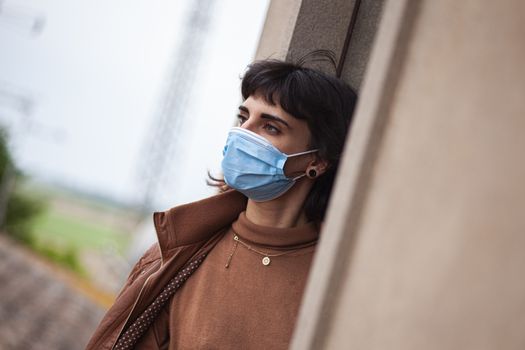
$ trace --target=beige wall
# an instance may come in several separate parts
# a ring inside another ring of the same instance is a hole
[[[346,151],[293,343],[295,349],[525,349],[525,106],[525,1],[515,0],[502,2],[445,0],[437,1],[392,0],[387,2],[379,33],[368,68],[354,125]]]
[[[277,59],[285,59],[287,54],[302,0],[272,0],[269,5],[264,26],[261,35],[255,57],[255,59],[266,59],[270,58]]]

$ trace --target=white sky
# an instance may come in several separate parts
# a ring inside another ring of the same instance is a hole
[[[159,101],[183,21],[184,12],[190,0],[148,0],[84,0],[80,1],[54,0],[6,0],[0,13],[0,87],[11,86],[32,96],[36,103],[32,117],[34,127],[30,129],[20,123],[21,115],[12,109],[0,108],[0,120],[10,125],[11,143],[19,166],[28,174],[123,200],[135,200],[140,183],[138,168],[140,155]],[[201,71],[195,83],[196,89],[188,110],[192,124],[186,126],[184,156],[173,160],[178,170],[173,177],[174,187],[158,199],[163,207],[201,198],[213,192],[204,184],[206,169],[219,172],[222,148],[240,101],[239,77],[253,58],[269,1],[218,0],[215,6],[211,33],[201,61]],[[16,13],[25,14],[44,14],[46,19],[44,31],[33,38],[26,29],[27,17],[7,16]]]

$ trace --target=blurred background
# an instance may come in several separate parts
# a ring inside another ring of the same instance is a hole
[[[0,184],[0,349],[81,349],[118,292],[132,264],[155,239],[151,213],[211,195],[215,191],[206,185],[207,172],[219,173],[223,144],[240,102],[240,79],[246,67],[253,59],[268,7],[268,1],[215,0],[131,1],[0,0]]]
[[[223,145],[241,99],[238,85],[246,67],[254,58],[295,59],[315,49],[328,49],[336,55],[336,67],[324,67],[356,89],[360,98],[339,172],[345,174],[335,186],[327,221],[305,295],[290,349],[525,349],[525,298],[525,215],[524,116],[525,5],[524,1],[336,0],[228,0],[130,1],[0,0],[0,349],[82,349],[137,258],[155,239],[151,213],[208,196],[214,192],[205,182],[207,172],[218,174]]]

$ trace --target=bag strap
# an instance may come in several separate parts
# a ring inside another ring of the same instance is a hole
[[[126,350],[133,349],[136,344],[157,317],[163,307],[170,298],[186,281],[193,272],[195,272],[205,258],[206,256],[206,252],[188,263],[172,278],[157,297],[139,317],[128,327],[126,331],[121,334],[114,347],[115,350]]]

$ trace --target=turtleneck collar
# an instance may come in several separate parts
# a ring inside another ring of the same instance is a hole
[[[311,222],[304,225],[290,228],[280,228],[257,225],[247,219],[245,210],[239,214],[238,219],[234,222],[232,224],[233,231],[238,234],[241,239],[263,246],[278,248],[290,248],[310,243],[318,239],[319,233],[314,222]]]

